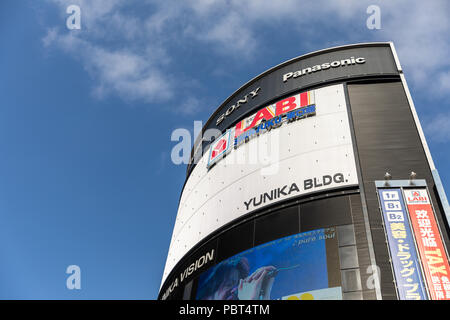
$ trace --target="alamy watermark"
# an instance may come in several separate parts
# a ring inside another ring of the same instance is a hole
[[[249,139],[238,146],[235,146],[234,137],[231,142],[232,146],[228,146],[232,149],[225,157],[220,160],[221,165],[229,166],[238,165],[254,165],[260,167],[262,175],[270,175],[278,173],[279,165],[279,149],[281,140],[279,130],[274,128],[270,130],[270,135],[268,131],[263,132],[253,139]],[[202,133],[202,121],[194,121],[193,136],[187,128],[178,128],[174,130],[171,135],[171,141],[176,142],[171,151],[171,160],[174,165],[187,164],[197,164],[202,160],[204,156],[209,157],[210,147],[203,149],[204,142],[211,143],[224,134],[220,130],[211,128],[206,130]],[[196,145],[192,155],[190,154],[194,144],[194,137],[199,137]]]
[[[66,13],[70,15],[66,18],[66,25],[69,30],[80,30],[81,28],[81,10],[79,6],[77,5],[69,5],[66,9]]]
[[[379,266],[375,265],[370,265],[372,266],[368,266],[365,273],[371,275],[367,278],[366,285],[367,289],[375,289],[379,290],[380,288],[380,278],[381,280],[380,274],[380,270]]]
[[[66,274],[69,274],[69,278],[68,276],[66,280],[66,285],[67,289],[72,290],[76,289],[79,290],[81,289],[81,270],[79,266],[77,265],[69,265],[66,270]]]
[[[366,13],[370,15],[366,20],[366,24],[367,28],[371,30],[376,29],[378,30],[381,29],[381,10],[379,6],[375,5],[371,5],[367,7]]]

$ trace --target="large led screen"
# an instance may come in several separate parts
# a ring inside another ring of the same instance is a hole
[[[339,257],[335,254],[338,250],[336,228],[328,228],[305,232],[283,238],[260,245],[231,257],[210,268],[199,277],[196,295],[196,300],[342,300]]]

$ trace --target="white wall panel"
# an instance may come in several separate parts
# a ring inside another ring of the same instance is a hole
[[[253,138],[247,143],[230,152],[228,156],[220,161],[208,171],[206,167],[207,163],[207,154],[203,157],[193,170],[186,184],[181,198],[163,278],[163,282],[177,262],[193,247],[201,240],[222,226],[252,211],[279,201],[309,193],[358,184],[356,169],[343,87],[341,84],[315,90],[316,115],[290,123],[285,123],[280,127]],[[301,190],[264,203],[255,208],[250,205],[247,211],[245,203],[255,196],[258,201],[260,194],[295,182]],[[341,183],[332,183],[328,185],[306,190],[303,183],[305,179],[321,178],[324,174],[332,176],[337,173],[344,173],[345,181]],[[262,163],[236,163],[236,158],[243,157],[248,160],[267,144],[272,147],[271,159]],[[274,170],[268,174],[269,165]]]

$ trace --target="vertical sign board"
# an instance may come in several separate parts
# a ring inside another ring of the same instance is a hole
[[[415,247],[414,240],[403,200],[402,193],[400,188],[393,188],[391,189],[378,189],[379,195],[391,256],[400,301],[401,300],[427,300],[427,295],[423,283],[420,266]]]
[[[420,189],[405,189],[404,191],[409,213],[414,231],[418,248],[420,255],[431,298],[434,300],[450,300],[450,271],[449,262],[447,256],[430,201],[428,193],[424,187]]]

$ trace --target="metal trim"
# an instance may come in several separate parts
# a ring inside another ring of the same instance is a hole
[[[413,180],[379,180],[375,181],[375,184],[377,188],[391,188],[416,187],[427,187],[426,180],[422,179],[415,179]]]
[[[439,199],[443,208],[444,213],[446,220],[448,226],[450,226],[450,209],[448,200],[439,174],[437,170],[437,169],[433,170],[432,169],[432,174],[438,194]]]
[[[368,247],[370,261],[373,266],[377,266],[374,248],[373,244],[373,240],[371,231],[367,205],[366,201],[365,194],[364,184],[362,176],[362,172],[356,138],[356,135],[353,123],[353,119],[350,100],[348,91],[348,87],[347,83],[343,83],[348,118],[350,129],[351,136],[355,162],[360,192],[361,202],[365,228]],[[382,300],[381,287],[376,285],[375,292],[377,300]]]
[[[397,68],[399,69],[400,77],[410,108],[412,114],[416,125],[417,130],[425,152],[431,171],[436,170],[429,148],[422,128],[420,123],[416,109],[411,95],[403,72],[400,65],[399,61],[393,42],[389,42],[391,49],[394,56],[394,60],[395,60],[397,64]]]

